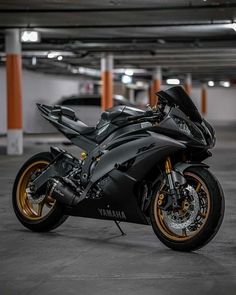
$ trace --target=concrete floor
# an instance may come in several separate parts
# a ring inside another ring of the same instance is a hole
[[[226,200],[226,212],[224,221],[220,231],[214,240],[206,247],[194,253],[178,253],[168,249],[160,243],[150,227],[123,223],[122,227],[128,235],[121,237],[113,222],[92,220],[80,218],[69,218],[63,225],[53,232],[45,234],[33,233],[23,228],[13,214],[10,200],[13,181],[17,171],[26,158],[39,151],[49,149],[46,143],[35,146],[29,139],[25,155],[20,157],[11,157],[0,154],[0,181],[1,185],[0,198],[0,294],[36,295],[71,294],[89,295],[94,294],[108,295],[113,294],[136,294],[181,294],[185,295],[206,294],[236,294],[236,184],[236,130],[234,126],[218,129],[218,144],[213,157],[207,162],[212,166],[211,170],[217,175],[224,189]]]

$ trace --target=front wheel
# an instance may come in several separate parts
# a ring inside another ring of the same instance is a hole
[[[150,216],[153,229],[158,238],[169,248],[180,251],[191,251],[199,249],[208,243],[216,234],[222,222],[224,213],[224,195],[218,180],[206,169],[202,167],[189,167],[184,173],[187,183],[185,190],[185,196],[182,201],[181,208],[177,210],[172,208],[164,211],[159,205],[165,196],[167,189],[164,183],[152,200]]]

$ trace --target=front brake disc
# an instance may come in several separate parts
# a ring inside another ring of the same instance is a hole
[[[179,210],[175,212],[173,210],[165,211],[163,213],[165,221],[170,228],[179,229],[183,229],[187,227],[193,223],[197,216],[200,208],[199,198],[197,193],[193,187],[189,185],[184,189],[187,193],[188,197],[187,196],[189,205],[187,209],[184,213],[182,211],[180,214]]]

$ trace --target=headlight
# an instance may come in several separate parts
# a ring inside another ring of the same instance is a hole
[[[175,122],[178,126],[181,132],[182,132],[188,136],[193,138],[197,140],[202,142],[202,143],[206,144],[206,142],[204,136],[200,130],[192,122],[186,121],[184,119],[174,116],[172,117]]]
[[[192,136],[192,134],[189,127],[186,122],[187,121],[185,121],[182,119],[177,117],[173,117],[173,118],[175,122],[178,126],[180,130],[184,133],[189,136]]]

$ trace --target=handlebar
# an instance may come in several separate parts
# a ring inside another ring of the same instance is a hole
[[[127,121],[132,121],[140,119],[145,117],[144,114],[140,114],[142,115],[131,116],[127,117]]]
[[[152,121],[159,118],[160,116],[160,114],[151,110],[149,110],[140,115],[132,116],[127,117],[127,121],[133,121],[143,119],[145,118],[147,121]]]

